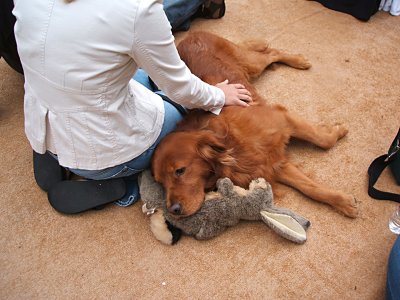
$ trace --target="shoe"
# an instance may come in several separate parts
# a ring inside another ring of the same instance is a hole
[[[205,18],[211,19],[215,19],[222,18],[225,14],[226,7],[225,5],[225,1],[223,0],[205,0],[203,4],[199,9],[199,12],[198,16]]]
[[[115,178],[117,179],[99,180],[73,181],[74,180],[63,181],[59,182],[49,189],[48,194],[48,199],[51,206],[59,212],[67,214],[74,214],[86,211],[92,209],[101,209],[106,204],[114,202],[124,197],[126,193],[126,186],[125,181],[121,178]]]
[[[61,166],[59,164],[57,160],[47,152],[43,154],[40,154],[34,151],[33,152],[33,162],[34,176],[37,183],[39,187],[43,190],[47,192],[50,188],[59,182],[67,179],[67,170]]]

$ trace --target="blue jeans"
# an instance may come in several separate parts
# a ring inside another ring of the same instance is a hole
[[[161,132],[154,144],[139,156],[129,161],[119,165],[100,170],[68,169],[72,172],[87,179],[97,180],[101,180],[115,178],[122,178],[125,180],[127,188],[127,194],[115,203],[121,206],[128,206],[136,202],[140,197],[140,193],[137,180],[138,175],[144,170],[150,167],[151,158],[157,145],[167,134],[175,130],[177,124],[183,117],[179,111],[171,104],[165,101],[164,102],[164,106],[165,112],[164,121]],[[153,91],[152,85],[150,83],[149,78],[146,72],[140,69],[135,74],[133,78],[134,79],[149,89]]]
[[[164,0],[163,4],[164,6],[164,10],[170,23],[172,27],[172,31],[185,31],[189,30],[191,17],[195,14],[201,5],[203,4],[204,0]]]
[[[386,295],[385,300],[393,300],[400,299],[400,235],[396,240],[390,254],[388,264],[387,278],[386,291]]]

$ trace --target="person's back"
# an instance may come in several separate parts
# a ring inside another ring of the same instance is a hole
[[[223,104],[223,95],[216,89],[211,90],[194,77],[179,58],[175,48],[168,21],[162,9],[161,1],[135,1],[79,0],[68,3],[62,0],[16,0],[14,10],[17,20],[15,29],[18,47],[26,78],[25,111],[27,135],[35,152],[43,153],[47,150],[57,154],[61,165],[80,169],[97,170],[125,162],[139,155],[154,143],[160,132],[163,120],[163,104],[161,98],[131,79],[139,62],[170,98],[188,107],[202,107],[210,110],[218,103]],[[203,95],[201,99],[188,97],[199,92]]]
[[[153,143],[159,132],[152,132],[155,124],[159,129],[163,120],[158,111],[162,110],[162,101],[136,83],[134,89],[141,100],[125,99],[131,96],[128,90],[128,83],[137,68],[135,61],[128,55],[132,50],[134,38],[133,22],[140,2],[122,0],[115,2],[104,0],[92,0],[78,1],[68,4],[61,0],[32,0],[26,1],[20,0],[15,2],[16,30],[17,44],[24,70],[26,82],[25,92],[26,124],[27,135],[35,151],[42,153],[45,149],[57,154],[61,164],[70,167],[86,169],[98,169],[121,163],[139,154]],[[137,114],[140,118],[148,116],[139,113],[137,109],[144,110],[151,117],[151,121],[144,120],[144,129],[131,117]],[[137,146],[133,152],[128,140],[130,136],[135,136]],[[151,131],[154,137],[151,141],[148,136]]]
[[[39,74],[58,88],[80,92],[102,92],[104,86],[111,86],[115,84],[123,86],[131,79],[131,75],[137,67],[129,55],[132,50],[134,38],[134,17],[138,8],[138,2],[122,0],[117,1],[97,0],[74,1],[68,5],[62,1],[44,0],[17,0],[15,9],[18,20],[16,28],[17,37],[30,43],[18,43],[18,49],[25,67]],[[18,18],[19,14],[24,17]]]

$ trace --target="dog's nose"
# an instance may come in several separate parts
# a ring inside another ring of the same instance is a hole
[[[175,203],[167,210],[171,213],[176,215],[180,215],[182,213],[182,209],[180,203]]]

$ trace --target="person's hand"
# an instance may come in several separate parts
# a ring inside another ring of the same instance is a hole
[[[244,85],[240,84],[229,84],[229,80],[224,80],[226,81],[216,84],[216,87],[220,88],[224,93],[225,95],[225,102],[224,106],[236,105],[246,107],[250,105],[248,103],[252,102],[251,93],[246,89]]]

